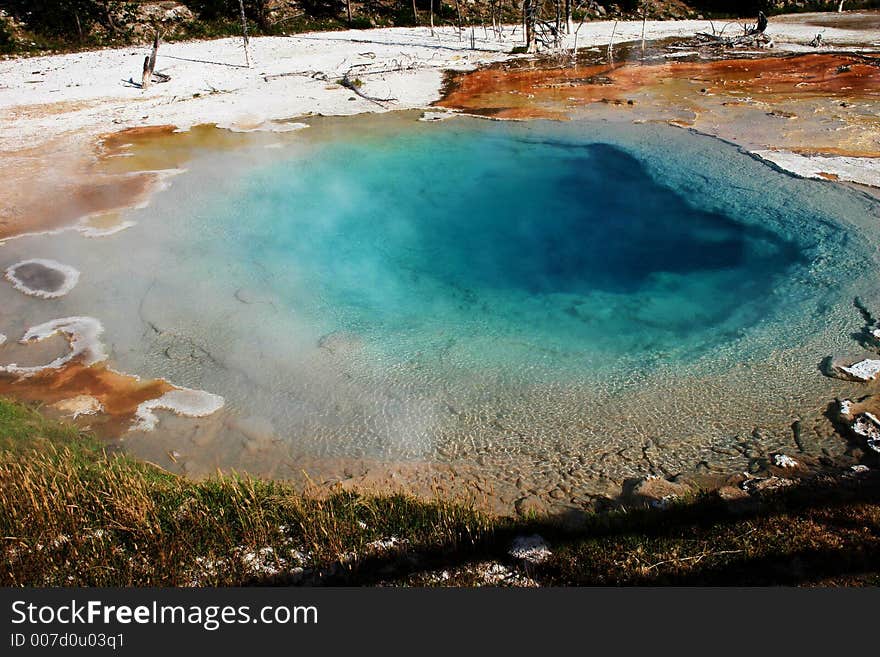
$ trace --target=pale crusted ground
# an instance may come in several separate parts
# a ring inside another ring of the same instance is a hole
[[[311,33],[287,37],[266,37],[251,39],[251,68],[246,67],[241,40],[229,39],[162,44],[156,70],[171,76],[170,82],[154,85],[145,92],[127,81],[139,81],[147,46],[11,60],[0,63],[0,151],[7,152],[44,143],[65,133],[95,135],[126,127],[172,124],[183,128],[202,123],[217,123],[250,128],[269,121],[312,113],[345,115],[363,112],[423,107],[438,98],[444,69],[467,69],[506,58],[514,46],[521,44],[522,29],[508,27],[502,40],[476,29],[473,51],[469,32],[460,40],[455,28],[437,29],[432,37],[428,28],[392,28],[361,31]],[[779,48],[795,48],[807,44],[817,31],[823,31],[825,42],[841,46],[865,43],[866,31],[812,26],[793,19],[772,23],[768,32]],[[641,22],[593,22],[583,24],[568,44],[586,47],[608,44],[613,31],[615,43],[641,38]],[[688,35],[711,29],[708,21],[648,21],[644,35],[649,39]],[[353,75],[362,78],[367,95],[397,100],[380,105],[358,97],[336,83],[352,65],[368,64]]]

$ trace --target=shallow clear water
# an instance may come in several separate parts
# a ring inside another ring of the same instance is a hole
[[[14,242],[5,248],[70,263],[84,271],[79,287],[54,307],[104,320],[116,367],[223,394],[229,409],[204,441],[190,434],[190,460],[274,472],[280,453],[294,460],[302,455],[480,460],[509,474],[524,462],[552,469],[578,463],[585,478],[627,476],[654,469],[680,472],[710,458],[740,468],[741,463],[718,449],[761,427],[778,446],[787,443],[790,420],[822,409],[842,385],[821,376],[816,366],[825,355],[854,349],[851,333],[861,327],[852,297],[877,302],[876,204],[858,193],[781,174],[722,142],[664,126],[577,122],[518,125],[462,119],[427,125],[401,117],[317,121],[301,135],[255,138],[254,148],[202,157],[146,210],[131,213],[138,225],[110,239],[87,241],[66,235]],[[23,321],[46,319],[46,305],[15,299]],[[819,450],[832,438],[818,425],[803,429]],[[253,435],[269,441],[255,453]],[[265,149],[266,140],[278,140],[282,148]],[[646,461],[645,441],[658,453]]]

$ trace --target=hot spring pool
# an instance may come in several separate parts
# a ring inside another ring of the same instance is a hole
[[[83,271],[75,292],[49,305],[4,289],[2,300],[27,325],[66,314],[97,316],[104,324],[114,368],[222,394],[228,405],[219,416],[196,422],[165,417],[157,433],[126,437],[131,449],[152,456],[169,447],[183,453],[188,468],[236,467],[283,477],[309,464],[341,459],[472,463],[502,483],[568,472],[576,487],[643,474],[743,467],[742,440],[760,430],[768,449],[791,446],[790,422],[802,418],[808,450],[838,449],[820,411],[846,384],[823,377],[816,366],[825,355],[850,351],[861,321],[852,300],[877,303],[877,203],[834,184],[791,178],[716,140],[666,126],[592,122],[510,124],[461,118],[429,125],[406,116],[311,120],[312,127],[291,135],[257,135],[249,146],[230,152],[201,151],[183,175],[147,208],[129,213],[137,225],[108,239],[88,240],[69,234],[15,240],[3,248],[4,266],[21,256],[53,258]]]

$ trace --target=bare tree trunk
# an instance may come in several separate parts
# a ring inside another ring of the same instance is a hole
[[[535,52],[536,47],[535,22],[535,15],[536,7],[533,0],[524,0],[523,5],[523,18],[525,35],[526,51],[530,53]]]
[[[152,75],[152,71],[150,69],[150,57],[148,54],[145,58],[143,67],[141,89],[145,90],[149,87]]]
[[[160,40],[160,32],[157,30],[154,38],[153,47],[150,55],[145,58],[142,77],[142,89],[146,90],[149,86],[151,82],[155,68]]]
[[[111,9],[109,0],[104,0],[102,4],[104,12],[108,27],[115,33],[118,34],[120,31],[119,27],[115,24]]]
[[[845,1],[846,0],[841,0],[839,4],[838,11],[838,13],[842,13]]]
[[[456,9],[458,26],[459,40],[460,42],[462,39],[462,17],[460,9],[460,0],[455,0]]]
[[[554,0],[555,18],[555,31],[556,29],[555,39],[558,45],[559,40],[562,30],[562,0]]]
[[[434,33],[434,0],[430,0],[429,16],[430,24],[430,32],[433,37]]]
[[[619,21],[615,21],[612,32],[607,52],[609,61],[613,64],[613,50],[614,38],[616,33],[616,29]]]
[[[346,0],[347,16],[349,25],[351,25],[352,21],[352,13],[351,0]]]
[[[573,26],[573,13],[572,0],[565,0],[565,30],[567,34],[571,34]]]
[[[644,54],[645,50],[645,37],[647,14],[648,4],[647,0],[643,0],[642,7],[642,19],[641,44],[642,53]]]
[[[416,0],[412,0],[412,7],[415,24],[418,25],[420,24],[419,13],[418,15],[416,4]]]
[[[494,1],[495,0],[491,0],[489,6],[493,29],[493,35],[494,33],[497,39],[497,35],[498,37],[496,18],[496,7]]]
[[[239,0],[243,34],[243,43],[245,54],[246,64],[248,68],[250,66],[249,43],[247,27],[247,22],[244,4],[244,0]]]

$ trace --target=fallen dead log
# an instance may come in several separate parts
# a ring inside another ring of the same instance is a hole
[[[352,80],[351,76],[354,69],[366,69],[370,64],[365,63],[363,64],[355,64],[348,69],[340,81],[340,85],[350,90],[363,99],[379,104],[389,102],[395,102],[398,100],[392,97],[386,98],[373,97],[366,94],[360,90],[361,83],[359,79]],[[379,71],[372,71],[364,70],[363,75],[373,75],[383,73],[394,72],[414,69],[415,64],[407,66],[399,66]]]
[[[709,47],[732,48],[746,46],[758,47],[763,46],[772,46],[773,42],[765,33],[768,26],[768,20],[764,12],[759,12],[756,23],[752,25],[742,25],[743,33],[736,36],[724,36],[725,26],[720,32],[716,32],[712,23],[712,33],[704,32],[698,32],[695,36],[699,45]]]

